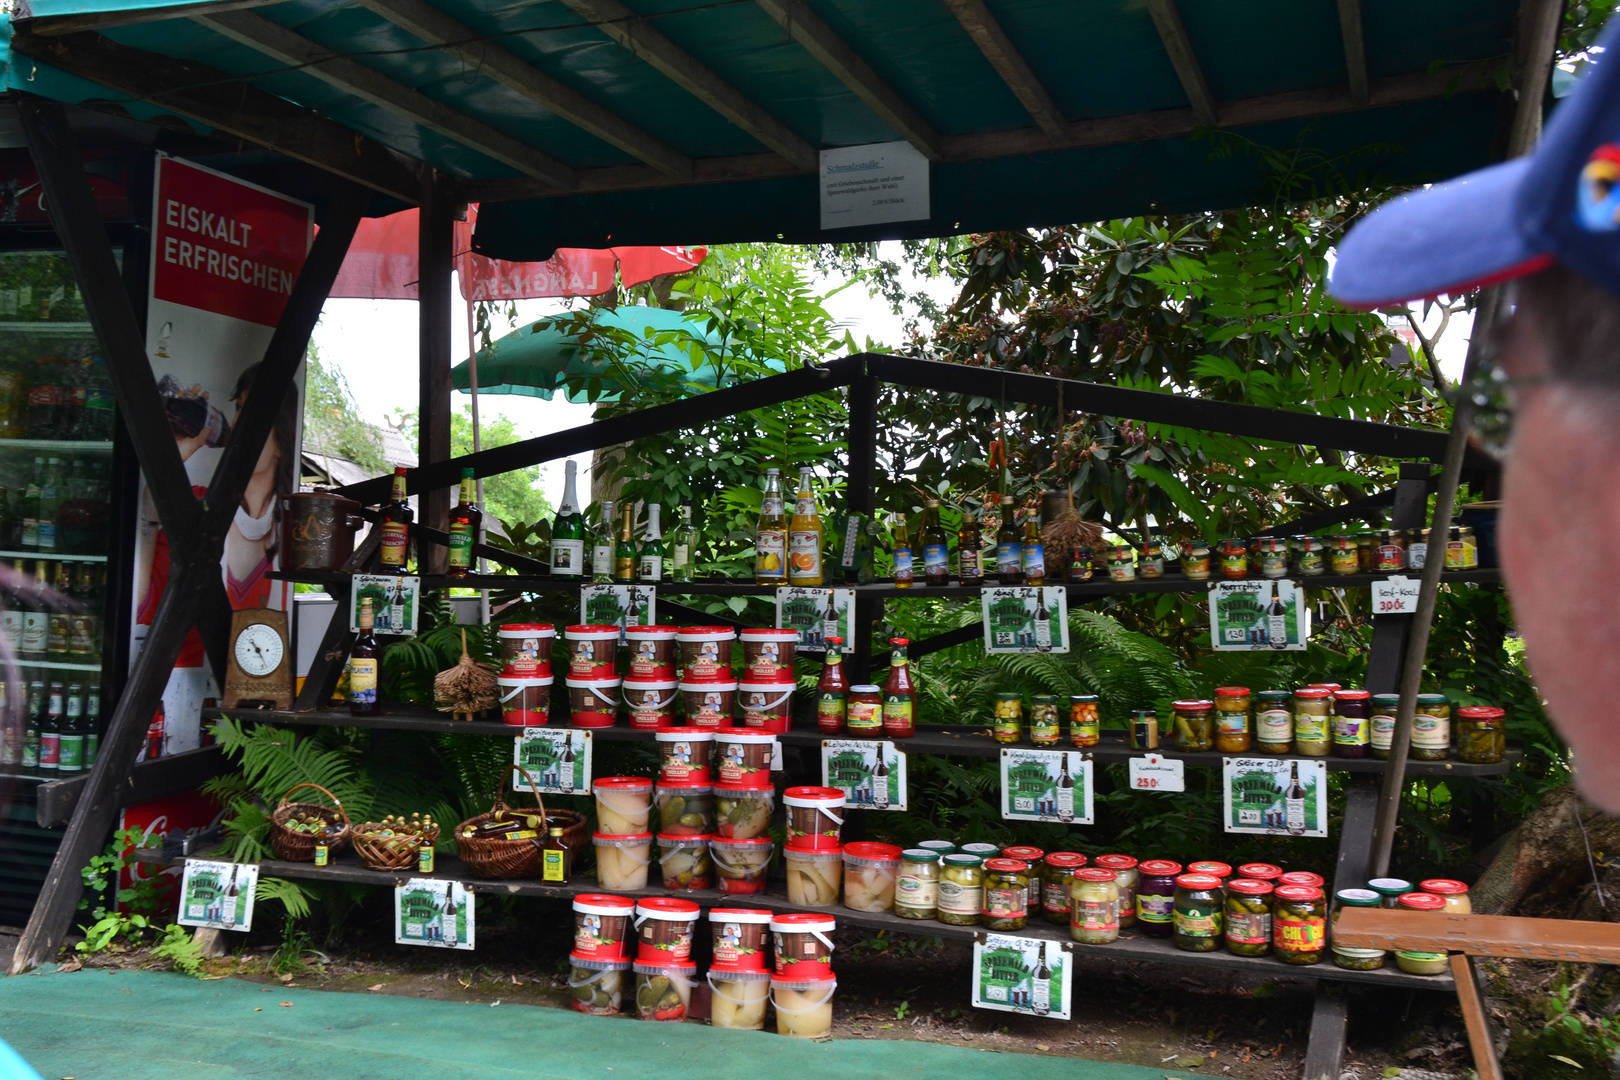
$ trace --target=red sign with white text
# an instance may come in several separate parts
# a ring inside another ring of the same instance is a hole
[[[277,323],[307,255],[310,231],[308,206],[175,159],[162,160],[156,202],[153,297],[272,327]]]

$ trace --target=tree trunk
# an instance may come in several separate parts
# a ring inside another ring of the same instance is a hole
[[[1570,784],[1549,793],[1526,820],[1505,837],[1493,860],[1470,890],[1473,910],[1485,914],[1505,914],[1599,921],[1620,921],[1620,861],[1610,861],[1605,857],[1620,850],[1620,818],[1604,815],[1581,802]]]

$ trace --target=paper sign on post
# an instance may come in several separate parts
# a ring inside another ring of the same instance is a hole
[[[1071,963],[1072,943],[980,932],[975,934],[971,1002],[974,1007],[1019,1013],[1055,1019],[1070,1019],[1072,984]]]
[[[1001,753],[1001,814],[1004,819],[1042,821],[1066,824],[1091,824],[1093,820],[1092,762],[1089,755],[1076,751],[1002,748]]]
[[[843,147],[821,151],[819,159],[820,200],[820,221],[822,230],[837,229],[888,222],[926,219],[931,215],[929,160],[909,142],[903,141]]]
[[[906,811],[907,789],[906,753],[895,749],[893,742],[885,740],[822,740],[822,778],[824,786],[841,789],[845,794],[845,807],[855,808]]]
[[[238,864],[227,862],[190,859],[186,861],[182,883],[178,923],[182,925],[239,931],[250,931],[259,869],[258,864]]]
[[[1135,790],[1162,792],[1185,792],[1184,763],[1178,759],[1167,759],[1157,754],[1150,753],[1143,756],[1128,759],[1130,787]]]
[[[1327,837],[1327,764],[1320,759],[1240,758],[1223,758],[1223,823],[1225,832]]]
[[[776,629],[795,629],[799,634],[797,652],[824,652],[826,640],[834,635],[842,638],[841,654],[854,653],[853,635],[854,591],[849,589],[784,586],[776,589]]]
[[[360,607],[362,598],[370,598],[372,602],[374,633],[381,635],[413,635],[417,632],[420,589],[420,577],[411,576],[354,574],[351,580],[350,630],[357,633]]]
[[[1373,581],[1371,587],[1372,610],[1375,615],[1416,614],[1421,580],[1395,576],[1388,579]]]
[[[426,945],[470,950],[474,949],[474,897],[461,882],[426,878],[412,878],[394,888],[395,926],[395,944]]]
[[[525,727],[515,743],[514,762],[534,779],[543,794],[585,794],[591,790],[591,734],[589,730],[573,728]],[[515,791],[533,790],[524,776],[520,773],[511,780]]]
[[[581,622],[586,625],[619,626],[623,640],[623,628],[628,625],[652,625],[656,623],[656,588],[651,585],[625,585],[602,584],[581,586]]]

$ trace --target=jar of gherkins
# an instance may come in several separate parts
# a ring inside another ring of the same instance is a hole
[[[1385,965],[1387,951],[1380,949],[1353,948],[1340,945],[1335,939],[1332,944],[1334,962],[1336,966],[1349,970],[1379,970]],[[1380,906],[1381,894],[1371,889],[1351,889],[1339,889],[1335,894],[1335,904],[1332,916],[1332,924],[1336,927],[1340,911],[1347,907],[1362,907],[1375,908]]]
[[[1173,940],[1177,947],[1189,951],[1213,951],[1218,947],[1222,936],[1224,905],[1220,880],[1212,875],[1194,874],[1183,874],[1176,878],[1177,889],[1173,904]]]
[[[1380,898],[1380,907],[1386,909],[1395,909],[1399,907],[1399,897],[1415,890],[1413,884],[1408,880],[1385,877],[1372,879],[1367,882],[1367,887],[1378,894]]]
[[[1442,693],[1418,694],[1412,727],[1410,757],[1416,760],[1431,761],[1444,761],[1448,756],[1450,745],[1451,708],[1449,698]]]
[[[1286,754],[1291,751],[1293,744],[1294,717],[1290,692],[1285,690],[1264,690],[1259,692],[1255,718],[1256,748],[1262,753]]]
[[[1104,944],[1118,940],[1120,925],[1120,898],[1118,884],[1113,874],[1105,868],[1080,869],[1072,877],[1070,935],[1075,941],[1092,944]]]
[[[1258,863],[1241,864],[1236,871],[1239,877],[1276,883],[1284,871],[1274,864]]]
[[[1387,760],[1389,756],[1395,727],[1400,694],[1391,693],[1372,694],[1371,701],[1369,727],[1369,748],[1372,758]]]
[[[904,849],[901,854],[902,862],[896,884],[894,911],[897,917],[916,920],[935,919],[938,913],[938,899],[941,870],[940,857],[936,852],[922,848]]]
[[[999,931],[1019,930],[1026,926],[1028,913],[1029,865],[1017,859],[999,858],[987,860],[984,864],[984,882],[980,921],[987,929]]]
[[[1013,744],[1020,742],[1023,736],[1022,714],[1023,710],[1022,695],[1018,693],[1004,692],[995,694],[994,705],[993,733],[996,743]]]
[[[1085,694],[1076,694],[1069,697],[1070,713],[1070,739],[1073,746],[1080,747],[1096,746],[1100,740],[1100,728],[1099,699],[1097,695]]]
[[[1029,845],[1014,845],[1003,848],[1000,853],[1001,857],[1020,861],[1028,864],[1028,905],[1033,910],[1037,910],[1041,907],[1044,852],[1041,848]]]
[[[1239,956],[1263,956],[1270,951],[1272,935],[1272,894],[1275,887],[1268,881],[1236,877],[1225,884],[1224,919],[1224,939],[1227,951]]]
[[[1214,717],[1215,703],[1211,700],[1198,699],[1194,700],[1180,700],[1172,702],[1177,748],[1184,752],[1198,752],[1214,750],[1215,745],[1215,722]]]
[[[1053,852],[1046,856],[1043,877],[1042,906],[1047,921],[1059,925],[1070,925],[1072,883],[1075,872],[1085,867],[1087,860],[1085,855],[1071,852]]]
[[[1474,764],[1494,764],[1502,761],[1505,756],[1505,710],[1492,706],[1469,706],[1457,709],[1455,724],[1457,731],[1458,756],[1462,761]]]
[[[1327,943],[1327,915],[1325,898],[1320,887],[1305,885],[1279,885],[1274,893],[1273,945],[1278,958],[1287,963],[1305,965],[1321,962]]]
[[[1316,888],[1321,888],[1324,884],[1324,878],[1319,874],[1308,871],[1292,871],[1281,874],[1276,880],[1276,884],[1280,886],[1285,885],[1299,885]]]
[[[977,925],[980,920],[984,881],[983,860],[976,855],[957,853],[944,856],[941,868],[937,906],[939,922],[955,925]]]
[[[1232,867],[1222,862],[1211,860],[1201,860],[1187,864],[1186,873],[1204,874],[1211,875],[1223,882],[1232,875]]]
[[[1061,725],[1058,700],[1057,695],[1040,694],[1031,696],[1030,719],[1030,739],[1037,746],[1055,746],[1059,744],[1061,736]]]
[[[1092,866],[1113,871],[1119,886],[1121,907],[1121,927],[1128,927],[1135,924],[1135,901],[1139,877],[1138,862],[1134,857],[1121,854],[1107,854],[1096,857]]]
[[[1250,714],[1251,693],[1248,687],[1219,687],[1215,692],[1215,749],[1224,754],[1240,754],[1249,752],[1252,745]]]

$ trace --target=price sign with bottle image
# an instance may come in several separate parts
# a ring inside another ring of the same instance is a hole
[[[581,587],[581,623],[588,625],[618,626],[622,632],[626,625],[653,625],[656,621],[656,590],[654,586],[637,584],[633,585],[598,584]]]
[[[1067,630],[1066,590],[1061,587],[986,587],[981,590],[981,601],[985,650],[992,654],[1047,652],[1068,653],[1070,648]]]
[[[191,859],[186,861],[182,880],[178,924],[190,926],[239,931],[251,930],[259,865]]]
[[[1304,650],[1311,631],[1310,615],[1304,588],[1289,580],[1218,581],[1210,586],[1209,601],[1212,647],[1219,651]]]
[[[822,786],[841,789],[845,794],[845,806],[849,808],[903,811],[907,809],[907,775],[906,754],[896,749],[892,741],[844,740],[822,740]]]
[[[566,795],[583,794],[589,791],[592,778],[591,753],[591,734],[589,730],[569,728],[525,727],[514,746],[514,763],[535,780],[541,793]],[[520,773],[511,780],[516,791],[534,791],[527,777]]]
[[[1072,996],[1072,943],[980,932],[975,934],[972,973],[971,1004],[975,1007],[1064,1020],[1070,1019]]]
[[[820,653],[825,651],[827,638],[837,636],[844,640],[840,653],[853,654],[853,590],[845,589],[787,586],[776,589],[776,629],[795,629],[799,633],[798,652]]]
[[[412,576],[355,574],[351,580],[350,631],[357,633],[359,629],[359,617],[362,599],[370,599],[372,603],[374,633],[380,635],[413,635],[417,634],[420,588],[420,578]]]
[[[1223,758],[1223,823],[1226,832],[1295,836],[1327,837],[1327,770],[1325,761],[1316,760],[1273,758],[1229,758]]]
[[[1076,751],[1017,749],[1003,748],[1000,757],[1001,789],[1001,814],[1004,819],[1077,824],[1093,824],[1093,765],[1089,755]]]
[[[473,895],[461,882],[424,878],[412,878],[394,888],[395,944],[436,946],[468,950],[474,949],[475,924]]]

